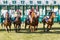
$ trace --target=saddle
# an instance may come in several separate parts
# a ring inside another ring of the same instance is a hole
[[[48,21],[49,17],[50,16],[46,16],[45,19],[46,23]]]

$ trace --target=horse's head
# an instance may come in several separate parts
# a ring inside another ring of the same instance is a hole
[[[7,11],[5,15],[6,17],[7,19],[9,17],[9,13]]]
[[[51,12],[51,15],[49,15],[53,18],[55,18],[56,17],[55,12]]]
[[[17,17],[16,15],[16,21],[19,21],[20,20],[18,15]]]
[[[53,19],[54,18],[56,17],[56,16],[54,12],[52,14]]]

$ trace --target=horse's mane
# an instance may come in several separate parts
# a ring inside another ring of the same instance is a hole
[[[51,14],[55,12],[53,12],[49,12],[49,17],[50,17],[53,15]]]

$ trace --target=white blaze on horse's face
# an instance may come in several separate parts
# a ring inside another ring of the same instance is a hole
[[[53,18],[57,17],[55,15],[55,13],[52,13]]]

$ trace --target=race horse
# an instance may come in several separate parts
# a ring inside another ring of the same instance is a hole
[[[53,23],[53,21],[55,17],[55,12],[50,12],[50,15],[49,16],[45,16],[42,21],[43,23],[43,28],[45,33],[45,26],[47,23],[47,33],[50,29],[51,30]]]
[[[25,30],[27,26],[28,25],[30,24],[30,19],[28,18],[30,17],[26,18],[25,23]],[[38,21],[39,17],[36,17],[35,21],[36,19],[36,27],[37,25],[36,29],[36,31],[38,27],[38,23],[39,19]],[[29,27],[30,29],[30,26]]]
[[[36,13],[34,12],[30,12],[31,18],[33,19],[31,19],[28,17],[25,21],[25,30],[28,24],[29,26],[29,28],[32,33],[33,31],[37,30],[38,24],[38,18],[40,17],[35,17]],[[31,22],[31,20],[32,20],[32,21]]]
[[[30,21],[29,16],[28,16],[25,21],[25,30],[27,26],[28,25],[30,24]],[[30,28],[30,27],[29,26],[29,28]]]
[[[17,14],[17,16],[15,18],[14,24],[13,22],[15,28],[15,32],[18,32],[21,28],[21,16],[20,18],[21,13]]]
[[[11,18],[9,16],[8,11],[5,16],[6,16],[4,21],[3,24],[6,29],[7,32],[11,31]]]

